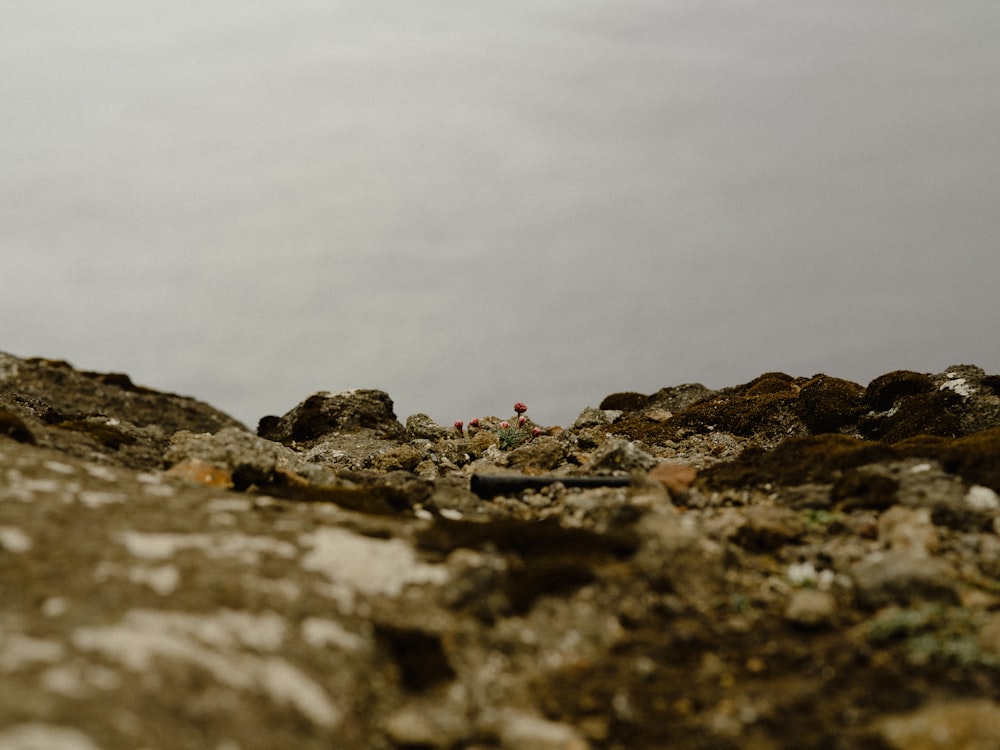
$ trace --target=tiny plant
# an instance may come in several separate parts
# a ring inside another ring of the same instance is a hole
[[[524,415],[528,408],[523,402],[517,402],[514,406],[515,416],[508,420],[500,421],[495,427],[487,424],[482,424],[478,418],[471,419],[468,424],[469,435],[474,435],[482,430],[495,433],[498,439],[498,445],[502,450],[509,451],[531,441],[541,433],[540,429],[536,427],[529,428],[527,419]],[[456,421],[453,426],[461,434],[465,434],[465,427],[463,421]]]

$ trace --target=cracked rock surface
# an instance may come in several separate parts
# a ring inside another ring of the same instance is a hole
[[[896,371],[863,385],[831,377],[767,373],[749,383],[713,391],[696,384],[666,387],[653,394],[614,393],[565,428],[486,416],[459,431],[416,414],[400,423],[388,395],[373,389],[312,394],[286,415],[262,417],[256,433],[202,402],[134,385],[126,375],[79,372],[65,362],[0,355],[0,750],[363,748],[525,749],[740,748],[1000,748],[1000,378],[966,364],[936,374]],[[504,478],[491,493],[473,493],[471,476]]]

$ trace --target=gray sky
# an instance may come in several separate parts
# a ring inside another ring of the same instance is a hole
[[[743,382],[766,370],[831,374],[862,381],[898,367],[932,372],[963,361],[1000,372],[995,285],[1000,275],[1000,4],[973,0],[685,2],[362,2],[211,3],[41,0],[0,11],[0,248],[0,350],[61,358],[90,369],[126,371],[143,384],[197,396],[252,424],[265,413],[282,413],[315,390],[380,386],[395,398],[399,417],[425,410],[441,421],[507,411],[521,399],[542,422],[564,423],[608,393],[700,381],[714,388]]]

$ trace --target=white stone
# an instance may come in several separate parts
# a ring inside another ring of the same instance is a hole
[[[141,673],[150,669],[156,660],[164,659],[206,671],[219,683],[230,689],[267,694],[276,704],[290,706],[318,726],[329,729],[340,723],[344,714],[330,699],[323,688],[297,667],[272,653],[282,646],[288,624],[274,612],[254,614],[224,609],[213,614],[147,610],[132,610],[117,625],[79,628],[72,633],[71,640],[75,648],[86,651],[96,651],[131,671]]]
[[[550,721],[533,715],[517,711],[509,711],[504,714],[499,734],[502,747],[506,750],[588,750],[589,744],[576,729],[568,725]]]
[[[99,665],[85,663],[82,659],[66,664],[60,664],[46,669],[39,677],[40,684],[48,691],[76,698],[89,697],[95,689],[103,691],[117,690],[121,687],[122,679],[118,672]]]
[[[180,583],[180,574],[177,568],[171,564],[155,567],[135,567],[130,570],[128,577],[131,582],[148,585],[153,591],[162,596],[169,595],[177,589]]]
[[[112,492],[88,490],[79,492],[76,499],[83,505],[92,509],[112,504],[123,504],[126,498],[124,494],[119,492]]]
[[[252,507],[252,502],[244,498],[237,497],[233,498],[221,498],[212,500],[204,505],[206,511],[212,513],[221,512],[231,513],[248,512]]]
[[[321,573],[333,581],[346,583],[359,592],[397,596],[406,585],[423,583],[444,584],[450,575],[446,566],[423,563],[418,560],[412,547],[401,539],[372,539],[338,528],[323,528],[300,537],[301,544],[312,549],[302,558],[302,565],[307,570]]]
[[[84,470],[92,477],[106,481],[115,481],[117,477],[114,471],[105,466],[97,464],[84,464]]]
[[[314,617],[308,617],[301,625],[302,638],[312,647],[318,649],[323,649],[332,647],[347,651],[357,651],[363,649],[367,644],[366,639],[345,629],[341,624],[333,620]]]
[[[953,377],[953,379],[947,381],[940,386],[940,390],[950,390],[964,398],[968,397],[975,393],[976,389],[969,384],[965,378],[954,378],[952,373],[947,373],[948,377]]]
[[[76,471],[74,467],[68,464],[67,464],[53,460],[48,460],[43,462],[44,467],[52,471],[63,474],[72,474]]]
[[[794,563],[789,565],[786,571],[786,575],[790,583],[794,586],[801,586],[813,584],[817,581],[817,572],[813,564],[809,561],[801,563]]]
[[[0,546],[10,552],[15,553],[23,553],[29,551],[32,547],[32,540],[22,529],[12,526],[0,526]]]
[[[236,534],[203,534],[149,533],[130,530],[120,534],[118,538],[134,556],[145,559],[168,559],[181,549],[196,549],[213,558],[233,557],[249,564],[257,563],[263,554],[272,554],[285,558],[291,558],[297,555],[298,551],[294,544],[271,537]]]
[[[176,493],[176,489],[170,485],[164,484],[145,484],[143,487],[144,494],[153,497],[158,497],[162,498],[167,497],[173,497]]]
[[[1000,509],[1000,498],[995,491],[988,487],[977,485],[973,485],[968,491],[965,497],[966,503],[976,510],[989,511]]]
[[[42,605],[42,613],[47,617],[58,617],[65,613],[69,608],[69,604],[66,598],[61,596],[56,596],[45,599]]]
[[[0,729],[0,750],[101,750],[86,734],[76,729],[41,723],[24,723]]]
[[[36,638],[20,633],[0,633],[0,672],[14,672],[32,664],[55,662],[62,658],[64,654],[64,647],[62,643],[53,640]]]
[[[24,479],[21,484],[21,488],[29,492],[54,493],[65,487],[59,480],[48,478],[40,478],[38,479]]]

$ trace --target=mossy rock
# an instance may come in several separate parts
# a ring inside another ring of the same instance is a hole
[[[966,483],[983,485],[1000,493],[1000,428],[993,428],[955,439],[946,439],[939,436],[923,435],[896,443],[893,447],[896,452],[905,457],[917,457],[934,459],[940,462],[945,471],[960,476]]]
[[[608,410],[621,411],[627,413],[643,408],[648,401],[649,397],[643,394],[635,392],[622,392],[609,395],[603,399],[599,406],[600,410]]]
[[[796,404],[796,413],[812,433],[834,432],[854,424],[864,411],[865,389],[858,384],[850,381],[819,374],[802,386]]]
[[[902,397],[932,392],[935,388],[933,381],[928,375],[906,370],[898,370],[879,376],[870,382],[865,393],[865,404],[874,411],[888,411]]]
[[[734,461],[714,466],[704,472],[702,478],[709,487],[734,487],[759,486],[770,483],[792,486],[808,483],[833,483],[844,471],[870,463],[898,458],[891,446],[837,434],[826,434],[816,436],[793,437],[769,451],[756,447],[748,449]]]

